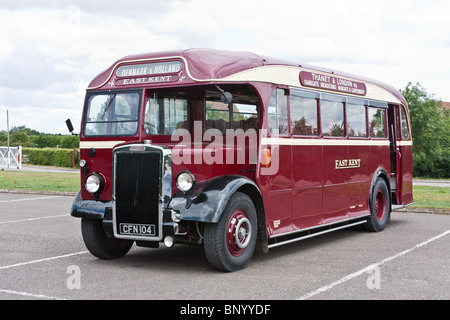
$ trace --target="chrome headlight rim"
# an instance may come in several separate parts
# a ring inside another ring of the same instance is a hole
[[[98,173],[95,173],[88,175],[85,180],[85,188],[88,192],[92,194],[96,194],[100,192],[103,189],[104,185],[104,181],[103,177],[99,174]]]
[[[190,172],[186,169],[178,174],[175,181],[176,183],[177,188],[184,193],[187,193],[191,191],[194,187],[196,183],[195,176]]]

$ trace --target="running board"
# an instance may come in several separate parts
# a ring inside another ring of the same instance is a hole
[[[312,229],[306,230],[301,230],[297,232],[287,234],[278,236],[269,240],[269,244],[268,247],[269,249],[292,243],[296,242],[321,235],[335,231],[352,227],[360,225],[366,223],[368,215],[360,218],[355,222],[354,220],[350,221],[323,226]]]

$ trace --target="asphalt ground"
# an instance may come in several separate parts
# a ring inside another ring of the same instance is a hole
[[[371,233],[355,230],[343,230],[273,249],[266,255],[255,255],[246,269],[233,273],[223,273],[213,270],[207,262],[202,247],[179,245],[169,249],[164,247],[156,249],[134,247],[124,258],[106,261],[95,258],[85,248],[81,235],[80,220],[68,215],[74,197],[68,196],[0,193],[0,300],[186,300],[207,301],[234,300],[270,301],[283,300],[450,300],[450,248],[449,244],[450,215],[443,215],[401,212],[395,212],[387,228],[381,233]]]

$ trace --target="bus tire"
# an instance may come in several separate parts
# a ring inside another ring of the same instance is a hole
[[[256,244],[258,227],[256,210],[253,203],[249,197],[244,193],[236,192],[231,197],[218,223],[209,223],[205,224],[204,237],[204,248],[207,259],[211,266],[220,271],[233,272],[243,269],[250,260],[253,254]]]
[[[102,220],[98,219],[89,219],[83,218],[81,221],[82,237],[87,248],[91,254],[98,258],[108,260],[122,257],[128,253],[133,244],[134,241],[111,238],[107,235],[103,229]]]
[[[383,231],[387,224],[390,218],[390,195],[389,190],[386,183],[384,179],[378,178],[375,183],[372,192],[372,196],[370,204],[370,216],[367,221],[363,226],[365,230],[373,232],[379,232]]]

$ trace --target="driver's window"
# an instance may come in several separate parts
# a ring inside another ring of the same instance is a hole
[[[184,93],[154,93],[153,96],[148,99],[146,104],[145,111],[144,130],[147,135],[170,135],[177,129],[183,128],[184,129],[188,129],[187,100]]]

